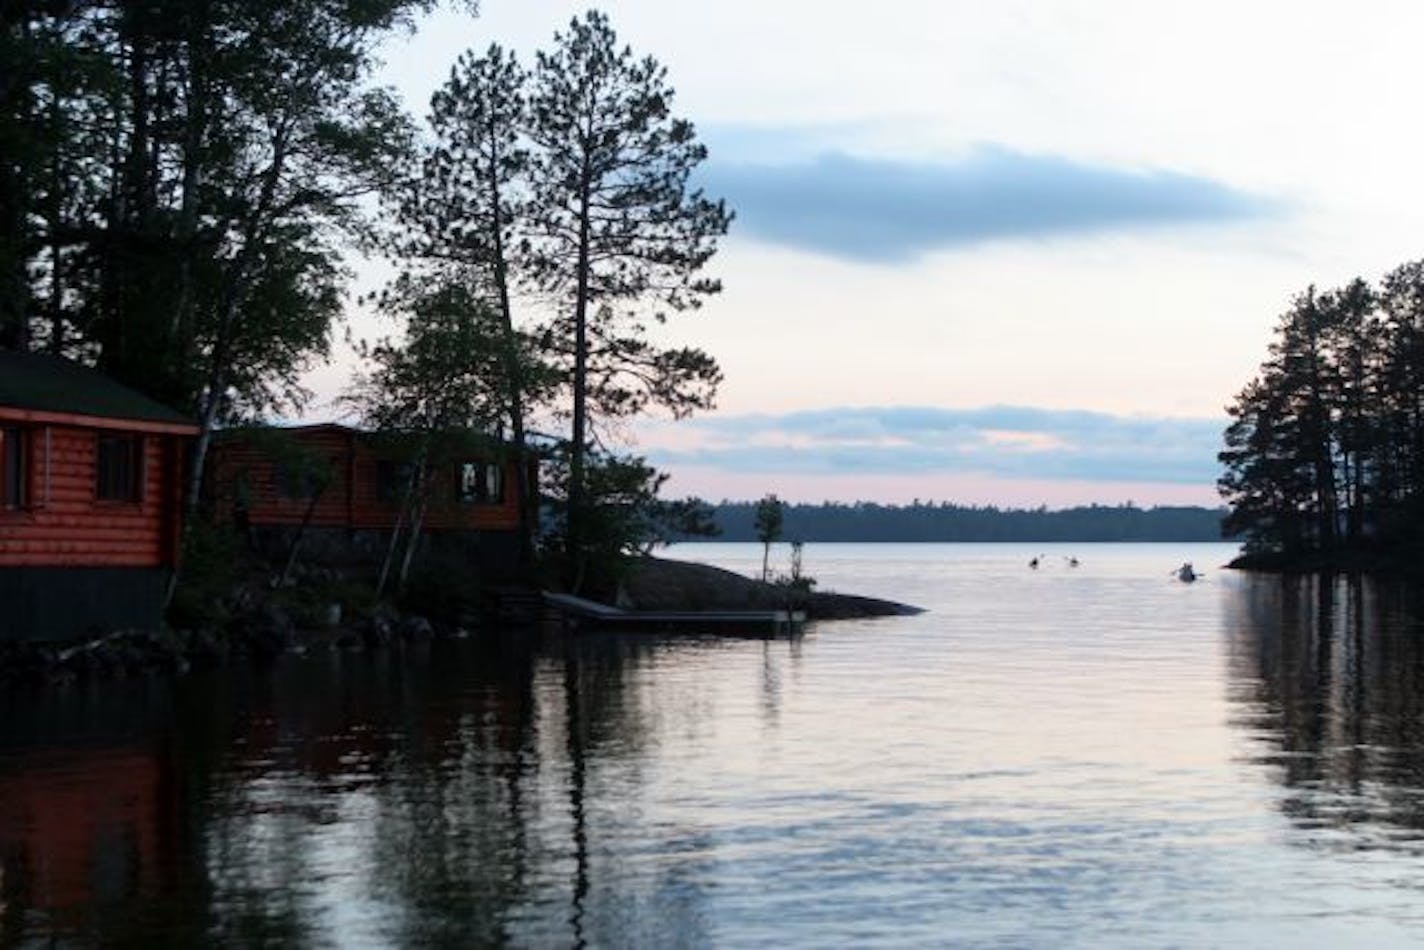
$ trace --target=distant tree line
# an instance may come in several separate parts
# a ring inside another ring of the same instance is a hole
[[[1219,487],[1230,508],[1226,525],[1245,536],[1248,555],[1284,563],[1343,560],[1359,555],[1397,556],[1416,548],[1424,520],[1424,261],[1398,266],[1376,286],[1358,278],[1338,289],[1321,291],[1312,286],[1294,298],[1278,324],[1267,360],[1230,406]]]
[[[1221,541],[1223,510],[1198,507],[1083,506],[1059,510],[962,506],[957,504],[916,502],[908,505],[891,505],[868,502],[842,503],[827,502],[819,504],[782,503],[780,538],[809,542],[1080,542]],[[712,506],[712,520],[721,532],[717,540],[757,541],[765,535],[758,527],[758,509],[764,503],[724,501]]]

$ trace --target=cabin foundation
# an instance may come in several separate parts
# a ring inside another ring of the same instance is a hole
[[[73,640],[84,639],[121,629],[155,629],[160,625],[165,589],[172,572],[161,568],[89,567],[0,567],[0,603],[5,605],[0,621],[0,640]]]

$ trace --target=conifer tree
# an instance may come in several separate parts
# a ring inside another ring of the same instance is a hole
[[[530,337],[516,323],[513,301],[514,260],[519,240],[521,197],[529,153],[522,140],[526,123],[525,74],[512,54],[493,44],[482,57],[467,51],[457,60],[446,83],[432,97],[429,121],[433,138],[423,149],[417,172],[390,195],[398,224],[391,247],[406,269],[398,283],[464,288],[463,292],[498,319],[492,326],[502,355],[497,378],[502,382],[502,418],[516,447],[527,445],[527,412],[545,397],[545,376],[531,358]],[[521,558],[527,563],[532,556],[532,539],[537,521],[537,496],[526,465],[519,465]]]
[[[699,276],[732,218],[724,205],[689,185],[690,174],[707,156],[690,122],[675,117],[665,69],[651,58],[637,59],[626,45],[621,48],[606,16],[593,10],[556,35],[552,51],[539,53],[530,100],[531,144],[528,271],[533,286],[554,303],[557,313],[547,329],[554,357],[563,366],[570,399],[566,543],[576,578],[584,544],[588,497],[587,458],[598,418],[624,417],[656,404],[679,416],[710,406],[722,374],[711,356],[695,348],[661,348],[647,338],[648,320],[662,322],[669,311],[690,310],[721,289],[717,281]]]
[[[1228,531],[1245,533],[1249,551],[1291,559],[1382,552],[1399,559],[1418,547],[1418,530],[1424,526],[1424,334],[1424,262],[1404,264],[1386,276],[1378,289],[1358,278],[1337,289],[1317,292],[1313,287],[1297,297],[1279,323],[1266,363],[1228,409],[1232,418],[1219,459],[1226,468],[1218,484],[1231,509],[1226,520]]]

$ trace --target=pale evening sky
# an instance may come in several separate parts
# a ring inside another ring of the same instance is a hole
[[[1217,503],[1213,485],[1225,405],[1261,363],[1274,323],[1294,292],[1380,274],[1424,254],[1424,129],[1415,118],[1424,65],[1414,46],[1424,31],[1424,5],[1404,2],[962,2],[899,0],[843,5],[814,0],[628,0],[600,4],[623,40],[668,66],[676,113],[692,120],[712,152],[701,181],[738,213],[710,269],[727,288],[697,313],[676,319],[666,338],[707,348],[726,372],[716,410],[684,422],[643,421],[627,429],[636,449],[673,474],[669,492],[707,497],[906,501],[912,498],[1052,507],[1086,502]],[[526,62],[588,4],[537,0],[483,0],[479,18],[445,9],[387,47],[384,77],[419,115],[460,51],[500,42]],[[350,367],[343,359],[311,377],[320,396],[338,391]]]

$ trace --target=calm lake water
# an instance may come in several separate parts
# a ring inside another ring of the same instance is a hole
[[[889,597],[929,608],[923,616],[817,624],[793,641],[512,636],[389,653],[290,657],[270,670],[119,682],[0,699],[0,944],[165,945],[519,946],[1424,946],[1424,609],[1419,592],[1384,584],[1245,576],[1217,569],[1233,552],[1228,545],[818,545],[806,547],[804,567],[824,588]],[[670,554],[758,573],[757,545],[681,545]],[[1207,574],[1190,586],[1168,576],[1185,559]]]

